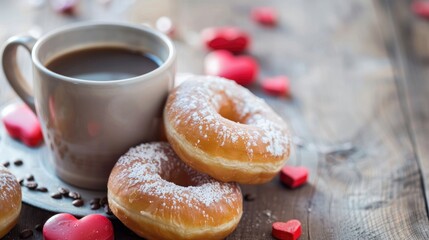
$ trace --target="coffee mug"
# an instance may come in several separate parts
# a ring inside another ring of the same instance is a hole
[[[130,148],[140,143],[157,139],[162,116],[162,108],[168,93],[174,84],[176,53],[173,43],[169,38],[155,30],[143,26],[124,23],[87,23],[65,27],[49,33],[37,40],[29,36],[17,36],[8,40],[3,51],[3,69],[9,83],[23,101],[37,114],[56,174],[64,181],[76,186],[91,189],[106,189],[106,184],[111,170],[118,158]],[[156,69],[142,75],[125,79],[100,81],[79,79],[59,74],[48,69],[45,64],[64,53],[81,49],[104,46],[114,46],[147,53],[157,57],[162,62]],[[31,52],[33,71],[33,90],[29,87],[18,68],[16,60],[17,49],[20,45]]]

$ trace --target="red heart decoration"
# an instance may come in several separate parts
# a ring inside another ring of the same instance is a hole
[[[28,146],[34,147],[40,144],[43,140],[41,129],[39,122],[36,116],[32,111],[32,110],[25,105],[11,105],[4,109],[2,120],[5,127],[8,133],[11,137],[19,140]]]
[[[207,48],[214,50],[227,50],[236,53],[244,51],[247,49],[250,43],[250,38],[248,34],[240,28],[234,27],[217,27],[213,28],[207,28],[203,30],[201,34],[203,42]]]
[[[48,219],[43,228],[43,235],[45,240],[114,240],[114,233],[112,224],[109,219],[99,214],[94,214],[88,215],[82,219],[78,220],[73,216],[69,214],[65,213],[61,213],[53,216],[49,219]]]
[[[258,7],[253,9],[252,8],[251,17],[252,19],[257,22],[261,24],[269,26],[273,26],[277,24],[277,20],[278,18],[276,9],[269,7]]]
[[[423,18],[429,19],[429,2],[425,1],[414,1],[411,6],[411,10],[418,16],[422,17]]]
[[[295,188],[300,186],[307,182],[308,174],[308,169],[304,167],[303,167],[284,166],[281,170],[280,174],[280,178],[282,182],[286,185],[291,188]]]
[[[302,233],[302,229],[300,221],[294,219],[284,223],[286,222],[276,222],[272,224],[272,236],[277,239],[284,240],[294,240],[298,239],[301,235]]]
[[[235,81],[239,84],[244,85],[248,85],[254,82],[259,71],[259,67],[255,59],[249,56],[233,56],[230,52],[223,50],[217,50],[219,51],[214,51],[207,55],[205,59],[205,70],[206,74],[211,75],[218,76],[230,79]]]
[[[50,1],[53,8],[56,12],[61,13],[67,15],[71,15],[75,14],[76,8],[76,7],[78,4],[78,0],[52,0]]]
[[[262,83],[262,87],[263,89],[267,94],[285,96],[290,96],[290,83],[289,79],[285,76],[276,76],[278,77],[266,78]]]

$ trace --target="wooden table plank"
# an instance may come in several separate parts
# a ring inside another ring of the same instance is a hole
[[[429,38],[429,22],[414,15],[410,8],[409,2],[403,1],[392,1],[388,3],[385,1],[380,1],[380,9],[384,14],[385,21],[389,26],[384,33],[386,45],[389,50],[396,73],[395,79],[396,79],[400,96],[403,100],[403,111],[409,115],[409,126],[408,126],[418,160],[420,165],[421,179],[425,192],[426,208],[428,211],[429,201],[429,143],[428,139],[429,135],[429,67],[428,63],[429,57],[429,50],[428,46]],[[397,37],[391,38],[393,34]]]
[[[407,96],[410,100],[415,93],[419,98],[405,102],[401,88],[395,80],[402,76],[397,73],[402,67],[396,61],[410,61],[408,55],[394,55],[392,49],[403,47],[396,41],[387,41],[382,33],[389,33],[391,38],[407,34],[387,29],[388,24],[395,24],[389,19],[399,17],[403,12],[385,12],[390,3],[379,6],[369,1],[351,0],[298,1],[288,0],[255,1],[237,0],[233,2],[225,0],[212,1],[204,0],[197,1],[183,0],[173,8],[160,8],[162,13],[174,12],[180,34],[176,42],[179,58],[178,71],[203,73],[202,61],[207,51],[199,44],[198,34],[202,28],[218,25],[238,25],[250,32],[253,37],[253,42],[250,52],[261,64],[261,77],[283,74],[290,76],[294,95],[292,100],[269,97],[263,94],[257,84],[251,87],[252,91],[266,100],[290,125],[294,134],[304,139],[305,148],[295,148],[288,164],[307,166],[310,170],[310,183],[295,190],[286,189],[277,178],[268,184],[256,186],[242,186],[243,193],[253,193],[257,198],[251,202],[244,202],[244,215],[239,227],[228,239],[271,239],[271,222],[284,221],[294,218],[300,220],[303,225],[302,239],[429,239],[428,216],[426,211],[421,172],[428,172],[420,167],[427,142],[427,116],[424,94],[428,89],[426,83],[411,85],[404,77],[401,83],[411,89]],[[272,5],[280,12],[281,22],[277,28],[266,28],[253,23],[249,17],[251,6]],[[20,230],[45,221],[53,214],[25,205],[19,223],[5,239],[16,239]],[[88,9],[78,19],[64,19],[45,9],[40,9],[38,15],[27,21],[35,21],[48,29],[54,27],[49,17],[61,19],[61,23],[90,18]],[[114,220],[116,239],[139,239],[117,221]],[[147,17],[139,14],[139,9],[143,9],[143,3],[139,2],[129,15],[125,14],[120,16],[136,22],[147,21]],[[349,143],[355,147],[349,151],[330,154],[322,151],[331,146],[337,147]],[[414,111],[404,111],[404,103],[413,106]],[[6,84],[3,77],[0,83],[0,89]],[[417,140],[415,145],[411,128]],[[34,239],[42,238],[39,233]],[[408,119],[414,120],[412,126]]]

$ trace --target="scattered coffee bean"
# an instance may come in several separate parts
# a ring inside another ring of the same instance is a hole
[[[113,215],[113,214],[108,204],[107,203],[104,207],[104,209],[105,213],[109,215]]]
[[[26,239],[32,236],[33,236],[33,231],[30,229],[25,229],[21,231],[19,235],[19,238],[22,239]]]
[[[100,205],[104,207],[107,203],[108,205],[108,202],[107,197],[103,197],[100,201]]]
[[[7,168],[8,167],[10,166],[10,162],[6,161],[2,163],[3,166]]]
[[[81,199],[81,197],[80,193],[76,192],[69,192],[68,194],[68,198],[69,197],[76,200],[77,199]]]
[[[91,210],[97,210],[101,208],[99,207],[101,207],[99,203],[94,203],[90,205]]]
[[[18,159],[14,161],[14,165],[17,166],[22,166],[23,165],[23,161],[19,159]]]
[[[45,187],[38,187],[36,190],[40,192],[44,192],[44,193],[48,192],[48,189]]]
[[[91,206],[93,204],[99,204],[100,206],[100,198],[95,198],[91,200],[90,202]]]
[[[22,178],[18,178],[18,183],[22,186],[24,182],[24,179]]]
[[[52,194],[51,193],[51,197],[55,199],[61,199],[63,195],[59,192],[57,192]]]
[[[256,197],[255,195],[251,193],[248,193],[244,195],[244,200],[247,201],[253,201],[257,198]]]
[[[64,196],[67,197],[70,191],[70,190],[66,188],[60,187],[59,189],[58,187],[58,192]]]
[[[84,205],[84,201],[81,199],[77,199],[73,201],[72,204],[76,207],[80,207]]]
[[[35,225],[34,229],[37,231],[42,232],[43,228],[43,224],[38,224],[36,225]]]
[[[38,185],[37,183],[33,181],[30,181],[25,184],[25,185],[28,189],[33,190],[35,190],[36,189]]]
[[[33,175],[31,174],[30,174],[26,177],[27,181],[34,181],[35,179]]]

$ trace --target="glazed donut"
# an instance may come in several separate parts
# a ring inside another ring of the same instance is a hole
[[[111,173],[108,183],[108,199],[110,208],[116,217],[126,226],[142,237],[149,239],[223,239],[235,229],[242,216],[242,196],[240,188],[234,183],[220,183],[209,176],[198,172],[190,168],[178,158],[169,144],[165,142],[143,144],[131,149],[118,160]]]
[[[16,224],[20,215],[22,195],[21,194],[21,188],[15,176],[10,173],[7,169],[0,165],[0,238],[6,235]]]
[[[205,173],[221,181],[228,182],[232,181],[247,184],[257,184],[266,182],[272,179],[280,170],[289,156],[290,150],[290,140],[289,133],[286,123],[261,99],[255,96],[248,90],[232,81],[218,77],[186,75],[187,79],[170,93],[164,110],[164,126],[168,140],[179,157],[194,169]]]

